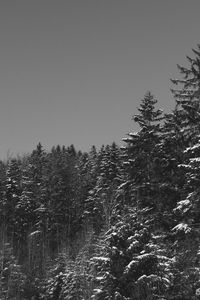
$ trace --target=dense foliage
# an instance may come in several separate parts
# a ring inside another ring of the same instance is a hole
[[[188,57],[189,67],[178,67],[183,78],[171,80],[178,88],[172,90],[175,101],[175,109],[170,113],[164,114],[162,110],[157,108],[158,102],[149,91],[141,101],[138,111],[133,117],[140,129],[136,132],[130,132],[124,140],[124,147],[119,148],[115,143],[103,146],[98,151],[94,145],[88,153],[77,151],[72,144],[68,147],[62,146],[53,147],[49,152],[45,151],[40,143],[30,154],[0,162],[0,299],[19,300],[125,300],[183,300],[200,299],[200,124],[200,45],[192,58]]]

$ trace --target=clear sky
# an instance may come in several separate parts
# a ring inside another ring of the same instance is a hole
[[[135,125],[131,118],[136,112],[142,98],[148,89],[156,96],[159,102],[158,106],[166,111],[174,107],[174,101],[170,93],[170,79],[178,74],[176,64],[187,65],[186,55],[192,56],[192,50],[200,41],[200,0],[194,0],[53,0],[1,0],[0,5],[0,158],[6,158],[7,152],[15,154],[32,151],[40,141],[48,151],[54,144],[67,145],[74,144],[77,149],[89,150],[91,145],[109,144],[115,141],[120,144],[123,137],[129,132],[135,130]]]

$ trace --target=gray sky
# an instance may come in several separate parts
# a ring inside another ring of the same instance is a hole
[[[89,150],[91,145],[109,144],[114,141],[120,144],[122,139],[128,132],[136,129],[131,117],[135,114],[142,98],[148,89],[159,99],[159,107],[166,111],[175,106],[170,93],[170,78],[178,75],[176,64],[188,64],[184,56],[192,54],[192,50],[200,40],[200,20],[199,16],[200,8],[200,0],[195,0],[82,0],[1,0],[0,5],[0,158],[5,158],[8,150],[13,154],[33,151],[39,140],[47,150],[58,144],[68,146],[73,143],[77,149]]]

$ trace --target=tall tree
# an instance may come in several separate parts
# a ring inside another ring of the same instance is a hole
[[[90,216],[93,227],[96,233],[99,234],[103,228],[109,228],[111,224],[111,219],[113,211],[115,204],[115,195],[116,189],[119,183],[120,157],[120,150],[114,142],[111,146],[109,145],[102,149],[100,155],[101,158],[99,166],[99,173],[96,178],[96,183],[93,189],[90,190],[90,194],[87,200],[88,200],[87,204],[90,204],[86,207],[87,211],[87,215]]]
[[[6,229],[7,241],[11,243],[13,245],[15,237],[15,232],[16,210],[16,206],[19,200],[19,199],[21,192],[21,188],[20,184],[21,178],[20,162],[15,159],[13,159],[9,162],[6,173],[5,189],[5,193],[3,198],[4,206],[3,204],[4,218]]]
[[[200,127],[199,128],[200,120],[200,45],[198,45],[198,50],[192,49],[195,56],[194,58],[187,56],[187,59],[189,63],[189,67],[183,67],[178,64],[178,68],[182,77],[181,79],[171,79],[172,83],[179,87],[176,89],[172,89],[172,92],[176,100],[176,108],[178,112],[182,125],[182,129],[184,129],[184,134],[185,142],[192,143],[196,141],[196,133],[199,133]]]
[[[161,127],[160,122],[163,118],[161,110],[155,108],[157,101],[152,94],[148,92],[141,101],[140,107],[138,109],[139,113],[133,116],[134,121],[139,124],[140,128],[139,132],[133,133],[129,133],[127,138],[122,139],[128,144],[124,149],[124,156],[125,172],[127,175],[127,180],[129,188],[132,186],[130,193],[128,196],[130,205],[130,199],[134,199],[133,201],[139,205],[145,206],[148,205],[153,205],[154,197],[149,197],[150,191],[152,188],[154,189],[153,185],[156,177],[155,172],[155,163],[158,155],[156,146],[160,141],[161,137]],[[140,196],[140,192],[144,191],[142,198]],[[128,187],[125,184],[124,187]]]

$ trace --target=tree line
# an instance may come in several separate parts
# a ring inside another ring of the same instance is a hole
[[[138,132],[131,132],[123,139],[124,146],[120,147],[114,143],[101,147],[98,151],[94,145],[89,152],[77,151],[73,145],[67,147],[59,145],[46,152],[40,142],[30,154],[0,162],[0,299],[19,300],[87,300],[91,299],[100,300],[183,300],[200,299],[200,142],[200,44],[193,50],[194,58],[187,57],[188,67],[178,66],[180,78],[171,80],[175,87],[172,91],[175,105],[171,113],[165,113],[157,107],[159,102],[151,92],[147,92],[141,101],[137,112],[132,118],[139,126]]]

